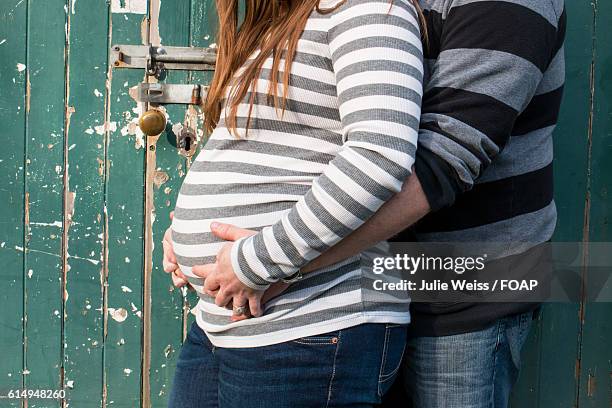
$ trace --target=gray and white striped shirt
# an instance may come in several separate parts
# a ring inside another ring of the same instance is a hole
[[[202,293],[202,281],[191,273],[191,266],[213,262],[222,243],[210,233],[210,222],[219,221],[259,230],[258,234],[236,242],[232,251],[232,262],[238,278],[251,288],[264,289],[281,278],[289,276],[360,226],[400,189],[414,162],[419,122],[423,74],[421,39],[416,11],[407,0],[348,0],[331,13],[312,12],[299,42],[291,73],[286,110],[281,118],[266,96],[272,58],[267,59],[258,82],[248,136],[238,139],[229,133],[222,118],[190,169],[179,193],[172,228],[175,253],[180,266],[201,297],[195,310],[198,323],[217,347],[257,347],[324,333],[369,322],[409,323],[407,294],[373,293],[372,280],[394,278],[373,275],[363,261],[376,253],[374,249],[327,268],[312,273],[266,304],[264,316],[239,322],[230,322],[231,311],[215,306],[213,299]],[[238,108],[238,132],[243,135],[249,108],[249,94]],[[321,8],[332,6],[337,0],[321,1]]]

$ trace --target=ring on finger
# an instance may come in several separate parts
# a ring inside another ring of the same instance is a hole
[[[247,309],[246,305],[241,305],[243,306],[233,306],[232,309],[234,315],[238,316],[246,314]]]

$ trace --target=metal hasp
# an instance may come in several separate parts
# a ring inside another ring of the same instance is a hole
[[[213,71],[216,60],[216,50],[212,48],[163,46],[143,45],[113,45],[111,48],[111,63],[114,68],[134,68],[145,69],[148,75],[159,78],[164,70],[186,70]]]
[[[155,83],[147,83],[143,82],[130,89],[130,96],[138,102],[145,102],[153,105],[166,104],[185,104],[200,105],[205,97],[208,87],[200,84],[177,84]]]
[[[194,112],[195,107],[200,106],[205,98],[209,87],[198,84],[170,84],[156,81],[148,77],[154,77],[158,80],[163,81],[167,70],[181,70],[214,71],[216,59],[216,50],[212,48],[156,46],[150,45],[112,45],[111,50],[111,65],[115,68],[123,68],[144,69],[146,76],[145,81],[129,89],[129,95],[137,102],[144,105],[144,109],[150,109],[140,117],[139,122],[142,132],[148,136],[147,143],[151,143],[149,147],[155,149],[156,140],[164,131],[166,124],[165,115],[155,108],[167,104],[181,104],[190,105],[185,112],[185,119],[182,129],[175,134],[171,132],[176,138],[176,144],[169,142],[179,149],[179,153],[184,156],[189,157],[194,154],[198,144],[196,127],[197,120],[192,121],[190,112]]]

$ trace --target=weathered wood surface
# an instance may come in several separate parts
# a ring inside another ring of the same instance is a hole
[[[193,317],[187,308],[195,302],[194,295],[173,289],[161,265],[163,231],[170,225],[168,216],[189,163],[171,143],[186,117],[184,106],[167,107],[169,124],[158,140],[147,139],[135,128],[139,110],[127,90],[145,79],[139,70],[112,70],[108,65],[108,48],[113,44],[126,43],[207,46],[212,43],[216,27],[212,0],[3,0],[0,5],[0,118],[4,126],[0,156],[0,262],[3,266],[0,323],[0,346],[4,353],[0,368],[0,392],[25,387],[67,390],[66,407],[165,407],[180,344]],[[557,241],[609,241],[611,202],[608,191],[612,181],[612,50],[612,4],[602,0],[568,0],[568,25],[566,98],[555,138],[556,195],[559,212]],[[587,303],[546,305],[530,336],[524,355],[523,372],[513,395],[513,407],[607,407],[611,406],[612,305]],[[165,80],[170,83],[207,82],[209,73],[171,72]],[[0,406],[61,407],[58,401],[32,399],[27,402],[0,400]]]
[[[0,281],[4,290],[1,296],[0,337],[0,346],[5,355],[0,370],[0,388],[4,390],[23,387],[23,374],[25,359],[23,343],[24,337],[24,281],[28,275],[24,272],[25,221],[25,199],[24,195],[25,181],[24,163],[26,154],[26,144],[25,133],[27,68],[26,41],[27,10],[24,4],[10,3],[0,5],[0,53],[3,61],[0,65],[0,117],[4,133],[2,137],[3,147],[0,151],[0,193],[2,205],[0,220],[0,262],[3,266],[3,271],[0,275]],[[7,406],[17,406],[9,402]]]
[[[64,214],[65,275],[64,353],[63,360],[64,382],[67,392],[67,406],[101,406],[106,385],[102,367],[107,347],[105,341],[105,276],[106,266],[105,249],[108,244],[108,235],[106,209],[106,182],[108,139],[105,126],[108,105],[107,84],[108,72],[106,50],[109,46],[108,23],[108,7],[104,1],[82,2],[72,2],[66,3],[66,73],[65,83],[67,99],[66,104],[64,150],[65,159]],[[62,1],[53,0],[60,7]]]
[[[612,182],[612,165],[610,161],[612,150],[612,51],[609,44],[612,39],[612,3],[601,0],[566,1],[568,12],[568,36],[566,46],[567,67],[565,97],[559,125],[555,135],[555,194],[560,215],[555,237],[557,241],[610,242],[612,230],[610,224],[612,208],[609,192]],[[583,303],[546,305],[524,352],[524,365],[521,380],[515,390],[513,407],[612,407],[612,303]]]

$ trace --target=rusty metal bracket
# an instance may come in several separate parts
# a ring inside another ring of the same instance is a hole
[[[197,84],[177,84],[155,83],[149,83],[143,82],[130,89],[129,94],[136,101],[149,103],[153,105],[166,104],[185,104],[200,105],[205,98],[208,86]]]
[[[216,59],[216,50],[213,48],[189,47],[160,46],[144,45],[112,45],[110,58],[112,66],[116,68],[132,68],[145,69],[148,75],[159,78],[164,70],[187,70],[210,71],[214,70]]]

